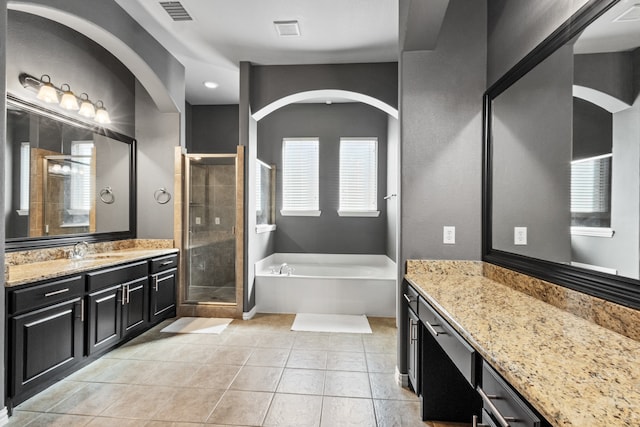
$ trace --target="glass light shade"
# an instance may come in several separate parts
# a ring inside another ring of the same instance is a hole
[[[37,96],[38,99],[43,101],[47,103],[59,103],[58,94],[56,88],[50,83],[43,83],[40,87]]]
[[[83,100],[81,103],[80,108],[78,112],[78,114],[84,117],[90,118],[94,118],[96,115],[96,111],[94,106],[91,102],[87,100]]]
[[[60,106],[65,109],[70,110],[76,110],[80,109],[78,104],[77,99],[73,93],[69,91],[68,91],[63,94],[60,102]]]
[[[111,123],[111,121],[109,115],[107,111],[104,107],[98,107],[96,111],[95,117],[95,121],[101,124],[107,124]]]

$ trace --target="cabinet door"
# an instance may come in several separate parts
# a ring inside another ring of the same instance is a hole
[[[171,317],[175,315],[176,297],[177,269],[173,269],[152,275],[150,310],[150,321],[155,322],[165,318]]]
[[[114,346],[120,341],[121,335],[121,313],[123,302],[122,284],[111,287],[88,295],[88,350],[88,354],[92,354],[98,351]]]
[[[408,329],[407,333],[408,353],[408,378],[416,394],[420,394],[419,373],[419,321],[420,323],[418,316],[410,309],[408,309]]]
[[[148,313],[148,280],[146,277],[133,281],[123,285],[123,290],[125,303],[122,307],[122,317],[123,337],[144,329],[147,325]]]
[[[84,337],[83,328],[83,310],[81,297],[20,315],[11,319],[11,332],[14,345],[10,346],[12,371],[10,396],[14,396],[13,403],[19,403],[58,377],[82,358],[82,346]]]

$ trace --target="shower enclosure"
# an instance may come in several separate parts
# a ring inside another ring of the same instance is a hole
[[[243,240],[242,232],[243,210],[243,162],[242,147],[238,147],[237,154],[185,154],[185,218],[184,222],[185,284],[182,294],[183,304],[210,305],[227,308],[228,313],[211,312],[203,315],[232,315],[242,312],[242,280]]]

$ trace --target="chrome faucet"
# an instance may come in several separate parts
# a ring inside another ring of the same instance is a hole
[[[89,249],[89,245],[86,241],[82,241],[75,244],[74,244],[72,252],[72,258],[77,259],[82,259],[87,253]]]
[[[284,268],[286,272],[288,270],[290,274],[290,270],[288,268],[288,264],[286,263],[284,263],[280,265],[279,270],[279,274],[283,274],[283,270]]]

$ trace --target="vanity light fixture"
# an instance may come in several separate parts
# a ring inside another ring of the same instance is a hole
[[[18,76],[22,86],[37,92],[37,98],[47,103],[58,103],[62,109],[73,111],[77,111],[79,115],[91,119],[100,124],[110,124],[111,120],[107,111],[102,101],[92,103],[86,93],[82,93],[79,98],[72,92],[69,85],[65,83],[58,87],[52,84],[50,76],[45,74],[39,79],[28,74],[23,73]]]
[[[75,95],[71,90],[69,84],[62,84],[60,89],[63,93],[62,97],[60,101],[60,106],[65,109],[75,111],[79,110],[78,100]]]

